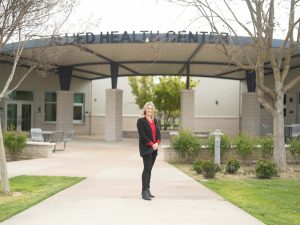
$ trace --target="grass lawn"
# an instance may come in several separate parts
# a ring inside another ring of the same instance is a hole
[[[10,178],[10,185],[12,196],[6,196],[0,195],[0,222],[5,220],[10,217],[38,203],[60,191],[77,183],[85,178],[79,177],[71,177],[39,176],[19,176]],[[1,191],[1,184],[0,189]]]
[[[300,180],[297,173],[293,175],[285,176],[268,180],[262,180],[256,179],[252,176],[254,175],[248,176],[241,174],[234,175],[218,174],[215,180],[205,180],[202,175],[197,175],[192,169],[192,165],[180,164],[172,164],[195,179],[207,187],[216,192],[228,200],[246,211],[268,225],[300,225]]]

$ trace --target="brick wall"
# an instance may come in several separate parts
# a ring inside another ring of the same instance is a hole
[[[260,113],[261,109],[260,108],[260,103],[259,103],[257,98],[256,93],[243,93],[242,116],[241,114],[241,131],[249,133],[253,135],[260,135],[260,125],[261,127]]]
[[[122,100],[123,90],[117,89],[107,89],[106,92],[106,105],[105,110],[106,114],[105,119],[105,140],[108,141],[117,141],[122,139],[122,109],[123,105],[122,104]]]
[[[56,130],[60,130],[65,131],[70,129],[74,129],[73,124],[73,92],[67,91],[58,91],[57,94],[57,111],[56,126]]]
[[[181,112],[180,119],[181,117],[181,122],[180,127],[184,129],[188,129],[192,131],[194,130],[194,117],[195,111],[194,113],[195,101],[195,91],[193,90],[183,90],[181,93],[181,104],[180,108]]]

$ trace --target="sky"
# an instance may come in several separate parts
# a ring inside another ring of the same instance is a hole
[[[96,33],[111,31],[118,31],[121,33],[125,31],[132,33],[133,30],[137,33],[142,30],[151,31],[160,31],[160,33],[165,33],[169,31],[210,31],[208,24],[204,19],[199,18],[199,13],[195,7],[188,7],[169,2],[168,0],[80,0],[80,4],[76,7],[62,33],[91,32]],[[236,1],[237,3],[230,1],[230,3],[237,13],[237,17],[248,26],[252,25],[247,23],[247,12],[244,1]],[[283,22],[283,30],[286,26],[287,12],[281,4],[276,7],[277,13],[281,14],[280,22]],[[214,0],[215,6],[223,14],[225,10],[221,0]],[[283,38],[283,34],[282,29],[277,31],[274,38]],[[241,36],[249,36],[244,32],[238,29],[238,34]]]
[[[80,6],[76,7],[70,19],[71,26],[69,26],[71,31],[81,23],[79,30],[86,28],[88,23],[89,25],[87,31],[94,31],[102,32],[111,31],[128,31],[128,32],[144,30],[160,31],[164,33],[171,30],[177,31],[182,30],[200,30],[205,31],[209,29],[207,26],[201,29],[200,25],[192,22],[197,15],[197,11],[190,7],[180,6],[176,4],[168,2],[167,0],[81,0]],[[93,25],[89,22],[94,20]]]

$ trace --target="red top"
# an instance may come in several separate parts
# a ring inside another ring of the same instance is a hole
[[[160,144],[160,140],[156,140],[156,126],[153,119],[152,123],[147,117],[145,117],[151,128],[152,132],[153,142],[151,141],[147,143],[147,145],[152,147],[155,143],[156,143]]]

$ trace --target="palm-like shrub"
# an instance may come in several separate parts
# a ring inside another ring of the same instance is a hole
[[[296,160],[299,155],[300,157],[300,140],[297,138],[293,138],[288,141],[289,147],[289,151],[291,154],[294,160]]]
[[[241,157],[244,162],[247,162],[247,164],[251,164],[251,160],[250,157],[252,154],[254,146],[254,139],[251,135],[243,133],[242,132],[235,140],[236,150],[238,155]]]
[[[200,150],[200,141],[198,137],[196,137],[190,132],[186,130],[181,130],[178,136],[174,136],[171,140],[171,147],[179,154],[181,158],[186,158],[190,161],[196,157]]]
[[[13,161],[16,160],[17,160],[17,155],[21,153],[23,149],[26,145],[26,136],[25,134],[14,131],[7,131],[3,133],[3,138],[5,149],[9,152],[11,156]]]
[[[261,146],[261,155],[263,159],[271,159],[273,154],[273,147],[274,149],[273,138],[271,137],[261,137],[258,142]]]

